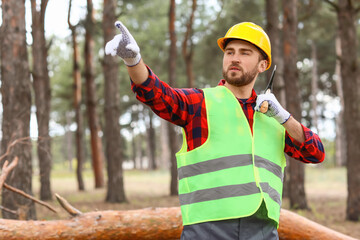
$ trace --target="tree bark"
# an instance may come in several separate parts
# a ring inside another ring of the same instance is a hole
[[[170,208],[161,208],[145,209],[125,211],[109,211],[89,212],[68,220],[40,221],[24,221],[6,220],[0,219],[0,238],[10,240],[28,240],[32,239],[45,240],[71,240],[90,239],[110,240],[114,239],[131,240],[135,239],[150,240],[155,239],[159,240],[174,239],[179,239],[183,228],[182,223],[180,208],[176,207]],[[278,230],[280,240],[311,240],[315,239],[320,240],[355,240],[355,238],[342,234],[282,208],[280,218],[280,226]]]
[[[276,64],[277,68],[274,83],[274,94],[277,98],[283,107],[286,109],[285,83],[283,76],[284,66],[284,62],[282,53],[281,36],[281,29],[279,29],[279,0],[266,0],[266,18],[267,20],[266,31],[270,39],[272,48],[271,47],[272,55],[272,61],[273,68]],[[284,181],[283,197],[289,197],[289,183],[290,169],[285,167]],[[267,79],[270,79],[272,71],[267,71]],[[289,158],[286,154],[286,160],[288,164]]]
[[[299,121],[301,121],[301,109],[300,102],[301,102],[299,86],[298,74],[296,62],[297,62],[297,13],[296,9],[297,5],[297,0],[283,0],[284,21],[283,28],[284,41],[283,45],[284,51],[284,60],[287,64],[284,65],[284,73],[286,97],[286,109]],[[290,166],[290,184],[289,188],[290,192],[290,204],[291,208],[302,209],[306,209],[308,208],[306,199],[304,183],[304,165],[299,161],[293,159],[289,160]]]
[[[336,126],[335,150],[336,158],[335,156],[336,162],[336,166],[340,167],[341,166],[346,166],[346,135],[344,113],[344,96],[342,87],[341,68],[341,64],[340,60],[342,55],[341,52],[341,46],[339,32],[339,28],[336,32],[335,49],[336,47],[336,64],[335,66],[336,84],[337,95],[339,98],[341,108],[335,120],[336,122],[335,126]]]
[[[358,133],[360,133],[360,109],[359,105],[360,99],[360,82],[359,69],[357,57],[357,47],[356,16],[357,12],[354,5],[356,1],[344,0],[339,0],[338,5],[338,10],[337,14],[338,18],[342,57],[340,58],[341,68],[342,89],[344,93],[344,120],[346,131],[347,155],[346,159],[347,165],[347,173],[348,191],[346,215],[347,220],[358,221],[360,218],[360,174],[359,176],[360,168],[360,149],[358,145]]]
[[[175,0],[171,0],[170,4],[169,13],[169,28],[170,38],[169,71],[169,85],[175,88],[176,74],[176,62],[177,52],[176,43],[175,20],[175,16],[176,4]],[[177,163],[175,153],[176,155],[176,148],[177,144],[176,137],[176,133],[174,127],[171,123],[168,123],[169,146],[170,148],[170,170],[171,174],[170,191],[170,196],[178,195]]]
[[[182,45],[182,52],[183,58],[185,62],[187,79],[188,84],[186,85],[190,88],[194,88],[194,80],[193,65],[192,61],[193,57],[193,44],[192,40],[193,28],[194,16],[197,6],[197,2],[196,0],[192,0],[192,6],[189,19],[186,26],[186,30],[184,38]]]
[[[1,90],[3,110],[2,127],[1,156],[5,153],[9,144],[14,140],[22,138],[21,144],[17,144],[13,147],[11,152],[7,155],[8,159],[14,159],[16,155],[19,159],[19,164],[8,178],[6,182],[10,185],[32,195],[32,160],[31,154],[32,148],[29,133],[29,129],[31,109],[31,87],[29,67],[26,40],[25,17],[25,1],[20,1],[2,0],[2,7],[1,54]],[[36,214],[35,207],[32,201],[7,190],[3,188],[2,197],[2,205],[7,208],[13,210],[21,210],[25,219],[36,219]],[[3,218],[15,218],[13,214],[2,211]]]
[[[72,25],[70,21],[70,16],[71,10],[72,0],[69,0],[68,19],[68,24],[71,31],[72,40],[73,48],[73,68],[74,90],[74,98],[75,120],[77,125],[76,134],[76,151],[77,163],[76,172],[77,176],[78,188],[81,191],[85,190],[85,187],[82,174],[84,160],[85,156],[83,131],[84,133],[83,121],[83,117],[81,109],[82,95],[82,88],[80,68],[79,59],[79,50],[77,42],[76,26]]]
[[[44,22],[45,18],[45,13],[48,1],[46,0],[42,0],[39,7],[35,0],[31,0],[32,18],[32,29],[33,43],[32,47],[33,65],[32,76],[33,74],[33,84],[35,95],[36,114],[38,127],[38,141],[37,150],[39,162],[40,174],[40,200],[52,200],[52,195],[50,179],[52,162],[51,147],[51,139],[49,133],[50,107],[51,93],[47,59],[48,55],[48,51],[45,36]]]
[[[149,169],[151,170],[155,170],[157,169],[156,154],[156,141],[157,143],[155,131],[153,124],[153,118],[154,114],[151,110],[147,109],[146,112],[148,116],[148,123],[146,128],[147,138],[147,142],[148,142],[147,146],[149,163]]]
[[[132,149],[133,167],[133,169],[138,169],[137,162],[137,151],[136,136],[133,128],[132,130],[132,137],[131,141]]]
[[[160,128],[160,145],[161,143],[160,149],[161,151],[160,156],[161,160],[160,161],[160,167],[164,169],[168,169],[169,168],[170,160],[169,162],[170,154],[168,144],[169,143],[167,130],[167,123],[165,120],[161,119],[160,118],[161,123]]]
[[[107,54],[104,58],[103,67],[105,86],[104,92],[105,100],[104,115],[105,113],[105,151],[107,163],[107,172],[108,178],[106,202],[126,202],[126,197],[124,187],[122,162],[123,164],[123,145],[121,141],[119,118],[120,118],[120,102],[119,85],[118,81],[119,77],[118,69],[119,63],[118,58],[115,58]],[[104,44],[111,40],[116,33],[116,29],[113,24],[116,20],[116,12],[115,14],[116,5],[114,0],[104,0],[103,21],[103,26]]]
[[[316,129],[317,133],[319,133],[318,124],[318,116],[317,112],[318,104],[316,96],[317,96],[319,90],[318,85],[318,78],[319,80],[318,73],[318,69],[317,64],[318,66],[317,53],[317,49],[316,44],[313,40],[311,43],[311,52],[312,66],[311,77],[312,75],[311,82],[311,95],[312,97],[311,102],[311,106],[313,114],[312,119],[312,124],[315,129]]]
[[[308,219],[288,210],[281,209],[280,218],[280,222],[278,231],[279,233],[279,238],[285,240],[311,240],[315,239],[320,240],[354,240],[356,239],[333,230],[317,223]]]
[[[85,26],[86,33],[85,34],[85,68],[86,90],[86,101],[89,125],[91,138],[92,164],[95,180],[95,188],[100,188],[104,187],[103,162],[103,155],[102,144],[101,140],[99,136],[100,130],[99,120],[98,115],[96,109],[96,89],[93,70],[95,67],[93,63],[93,58],[94,44],[93,33],[95,28],[94,17],[93,5],[92,0],[87,0],[87,14]]]
[[[286,103],[284,85],[285,85],[283,75],[284,66],[283,61],[281,46],[281,31],[279,28],[279,0],[266,0],[266,18],[267,20],[266,31],[270,39],[272,48],[271,47],[272,62],[272,66],[277,65],[276,76],[276,80],[274,80],[274,94],[282,105],[282,106],[286,107]],[[267,71],[267,79],[271,79],[270,78],[272,71]]]
[[[70,112],[66,112],[66,124],[65,128],[64,147],[64,156],[67,160],[69,165],[69,171],[72,172],[73,170],[73,162],[72,162],[74,157],[73,154],[73,134],[71,130],[70,129],[70,125],[72,124],[72,120],[70,114]]]

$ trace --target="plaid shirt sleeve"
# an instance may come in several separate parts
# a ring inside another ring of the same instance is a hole
[[[285,141],[285,153],[291,157],[295,159],[299,160],[305,163],[321,163],[325,157],[325,153],[323,145],[318,135],[314,133],[309,129],[302,125],[304,131],[305,137],[305,142],[301,143],[298,142],[294,139],[286,132]]]
[[[147,105],[160,117],[178,126],[184,127],[192,120],[194,115],[202,105],[204,98],[203,91],[195,88],[187,89],[179,89],[170,87],[169,85],[162,81],[153,73],[151,69],[147,66],[149,73],[148,79],[140,85],[137,85],[131,82],[132,91],[136,94],[137,99]]]

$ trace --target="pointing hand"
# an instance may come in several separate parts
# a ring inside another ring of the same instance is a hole
[[[141,60],[140,49],[135,40],[128,30],[120,21],[116,21],[115,26],[120,30],[120,34],[116,35],[113,39],[106,44],[105,48],[105,52],[107,55],[110,54],[113,56],[117,55],[121,57],[127,66],[133,66],[137,65],[140,61]]]

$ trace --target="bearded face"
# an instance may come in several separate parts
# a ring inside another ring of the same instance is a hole
[[[249,71],[245,72],[243,68],[239,65],[235,63],[232,63],[227,69],[223,69],[223,77],[225,81],[234,86],[239,87],[247,85],[253,82],[255,79],[258,73],[258,64],[252,69]]]

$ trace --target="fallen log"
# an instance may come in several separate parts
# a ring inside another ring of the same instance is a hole
[[[145,239],[157,239],[161,240],[170,239],[175,239],[179,238],[182,230],[182,223],[180,209],[176,207],[172,208],[157,208],[136,210],[124,211],[108,211],[90,212],[82,214],[68,220],[36,221],[30,221],[8,220],[0,219],[0,239],[15,240],[28,240],[32,239],[41,240],[73,240],[94,239],[107,240],[120,239],[124,240]]]
[[[171,239],[179,239],[182,231],[181,215],[180,208],[176,207],[170,208],[157,208],[123,211],[110,211],[88,212],[67,220],[37,221],[25,221],[0,219],[0,239],[15,240],[28,240],[32,239],[41,240],[56,240],[60,239],[65,240],[95,239],[106,240],[120,239],[124,240],[145,239],[156,239],[160,240]],[[286,210],[281,210],[280,224],[279,233],[280,239],[325,240],[333,240],[337,239],[348,240],[355,240],[355,239],[325,227],[312,221]]]
[[[356,240],[356,239],[326,227],[308,219],[288,210],[281,209],[279,230],[278,230],[280,239],[289,240],[287,239],[298,240]]]

